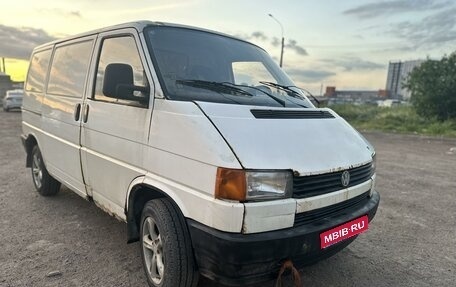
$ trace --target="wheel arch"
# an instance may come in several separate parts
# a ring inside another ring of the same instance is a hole
[[[31,133],[26,136],[24,136],[24,146],[26,153],[26,167],[30,168],[32,164],[32,150],[35,145],[39,145],[36,135],[35,135]]]
[[[132,243],[139,240],[139,235],[141,215],[144,205],[150,200],[161,198],[168,198],[184,218],[184,214],[182,208],[182,203],[180,204],[171,196],[172,192],[164,192],[165,189],[153,184],[144,182],[144,177],[140,178],[136,178],[132,183],[128,193],[125,205],[125,211],[127,223],[127,243]]]

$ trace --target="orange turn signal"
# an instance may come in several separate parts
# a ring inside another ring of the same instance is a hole
[[[215,189],[215,198],[220,199],[225,199],[241,201],[245,201],[246,197],[246,176],[244,170],[234,169],[228,169],[219,167],[217,170]]]

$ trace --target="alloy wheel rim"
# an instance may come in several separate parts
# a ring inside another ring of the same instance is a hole
[[[143,253],[146,266],[146,270],[153,283],[160,284],[163,279],[164,273],[164,258],[162,241],[160,232],[156,223],[153,218],[147,217],[143,223],[143,230],[142,237]]]
[[[41,167],[41,160],[37,153],[33,155],[32,166],[32,171],[33,179],[35,184],[38,189],[41,188],[42,182],[43,173]]]

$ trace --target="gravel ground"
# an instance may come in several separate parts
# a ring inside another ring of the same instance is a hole
[[[367,233],[362,234],[347,248],[331,258],[301,270],[303,286],[456,286],[456,139],[443,139],[426,137],[377,133],[365,133],[376,148],[378,156],[378,175],[377,188],[382,198],[378,212]],[[29,170],[24,168],[25,156],[20,140],[20,112],[0,112],[0,269],[0,286],[146,286],[145,276],[141,268],[138,243],[126,245],[126,225],[104,213],[93,204],[84,200],[64,187],[55,198],[42,198],[34,190]],[[199,286],[212,287],[215,283],[202,279]],[[267,282],[256,286],[273,286],[273,282]]]

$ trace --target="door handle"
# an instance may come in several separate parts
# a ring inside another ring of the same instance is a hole
[[[75,121],[79,121],[80,117],[81,108],[81,104],[79,103],[78,103],[75,108],[74,115],[74,119]]]
[[[83,122],[86,123],[87,123],[88,119],[89,111],[89,105],[87,104],[86,103],[83,115]]]

